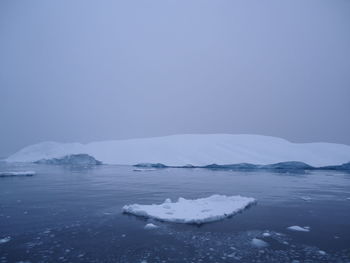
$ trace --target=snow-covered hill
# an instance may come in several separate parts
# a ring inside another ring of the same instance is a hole
[[[255,135],[246,135],[212,134],[202,135],[188,134],[186,135],[177,135],[151,138],[94,142],[86,144],[74,143],[67,143],[45,142],[27,147],[8,157],[7,162],[32,162],[44,159],[57,158],[72,154],[87,154],[106,164],[124,164],[133,165],[139,163],[160,163],[171,166],[181,166],[189,164],[200,166],[216,163],[217,164],[236,164],[240,163],[263,164],[272,164],[280,162],[295,161],[303,162],[316,167],[320,166],[337,165],[345,163],[350,161],[350,146],[341,144],[323,143],[292,143],[286,140],[274,137]]]

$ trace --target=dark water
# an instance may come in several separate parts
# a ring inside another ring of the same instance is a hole
[[[350,174],[338,172],[316,171],[302,174],[284,173],[217,171],[202,169],[165,169],[143,172],[135,172],[132,167],[114,166],[100,166],[92,168],[78,168],[38,165],[7,167],[3,164],[0,171],[11,170],[34,170],[38,174],[32,177],[22,177],[0,178],[0,240],[10,236],[9,242],[0,243],[0,262],[213,262],[350,262]],[[257,198],[258,203],[242,213],[225,220],[199,226],[156,222],[120,213],[122,205],[134,203],[162,203],[166,197],[175,200],[179,197],[190,198],[206,197],[213,194],[240,195]],[[295,232],[285,229],[291,225],[310,226],[311,232]],[[270,246],[263,248],[256,248],[250,243],[254,237],[266,241]],[[158,225],[158,229],[144,230],[146,222],[152,222]],[[267,231],[271,234],[266,238],[261,234]]]

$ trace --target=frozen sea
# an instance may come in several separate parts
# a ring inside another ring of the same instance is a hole
[[[30,176],[6,177],[0,178],[0,262],[85,262],[243,262],[350,262],[350,173],[330,171],[313,171],[302,173],[285,173],[230,171],[223,171],[203,169],[158,169],[146,171],[134,171],[134,167],[105,165],[84,168],[41,165],[18,165],[0,164],[0,171],[35,171],[36,175]],[[162,203],[167,197],[176,200],[180,197],[195,199],[209,196],[214,194],[239,195],[257,198],[257,203],[241,213],[221,221],[200,225],[180,224],[160,222],[121,213],[123,205],[136,203],[143,204]],[[308,227],[309,231],[291,231],[290,226]],[[150,223],[159,227],[144,227]]]

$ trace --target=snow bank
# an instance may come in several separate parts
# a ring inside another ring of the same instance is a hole
[[[238,196],[212,195],[210,197],[192,200],[189,199],[179,198],[177,202],[173,202],[169,199],[166,199],[164,203],[159,205],[154,204],[150,205],[144,205],[136,204],[124,206],[122,210],[125,213],[133,214],[137,216],[142,216],[152,218],[163,221],[182,223],[194,223],[198,224],[220,220],[229,216],[236,214],[255,202],[254,198]]]
[[[5,177],[22,176],[32,176],[36,174],[36,172],[32,171],[7,171],[5,172],[0,172],[0,177]]]
[[[310,230],[310,228],[308,227],[292,226],[291,226],[286,229],[293,231],[305,232],[309,232]]]
[[[25,148],[14,154],[6,160],[10,162],[33,162],[44,159],[60,158],[67,155],[85,153],[106,164],[117,164],[134,165],[140,163],[148,164],[159,163],[169,166],[185,166],[189,164],[196,166],[203,166],[213,164],[223,165],[226,164],[239,164],[246,163],[262,165],[273,164],[293,161],[300,162],[317,167],[319,166],[340,165],[350,161],[350,146],[338,144],[324,143],[292,143],[286,140],[274,137],[255,135],[242,135],[213,134],[209,135],[178,135],[152,138],[95,142],[87,144],[73,143],[61,143],[47,142],[34,145]]]

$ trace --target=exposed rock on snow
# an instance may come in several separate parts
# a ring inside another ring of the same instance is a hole
[[[36,174],[36,172],[32,171],[6,171],[4,172],[0,172],[0,177],[6,177],[23,176],[32,176]]]
[[[177,202],[172,202],[167,198],[163,204],[142,205],[138,204],[128,205],[124,206],[122,210],[126,213],[152,218],[163,221],[182,223],[193,223],[198,224],[220,220],[235,214],[241,211],[250,205],[256,202],[254,198],[238,196],[212,195],[213,196],[193,200],[189,199],[179,198]]]
[[[179,135],[141,139],[95,142],[87,144],[72,143],[68,144],[49,142],[29,146],[10,156],[6,161],[13,162],[33,162],[44,159],[62,158],[67,155],[84,153],[90,155],[106,164],[117,164],[134,165],[139,163],[144,164],[155,164],[159,163],[165,166],[178,166],[182,167],[188,164],[195,166],[204,166],[212,164],[224,165],[229,164],[248,164],[265,165],[283,163],[282,167],[286,168],[286,162],[293,166],[305,168],[309,165],[316,167],[341,165],[350,161],[350,146],[330,143],[292,143],[284,139],[266,136],[254,135],[242,135],[212,134],[210,135]],[[289,163],[293,160],[297,163]]]
[[[61,158],[44,159],[36,161],[35,163],[40,164],[60,165],[99,165],[103,163],[97,160],[93,157],[87,154],[71,154],[73,155],[68,155]]]
[[[310,228],[308,227],[292,226],[286,228],[289,230],[294,231],[305,232],[309,232],[310,230]]]

